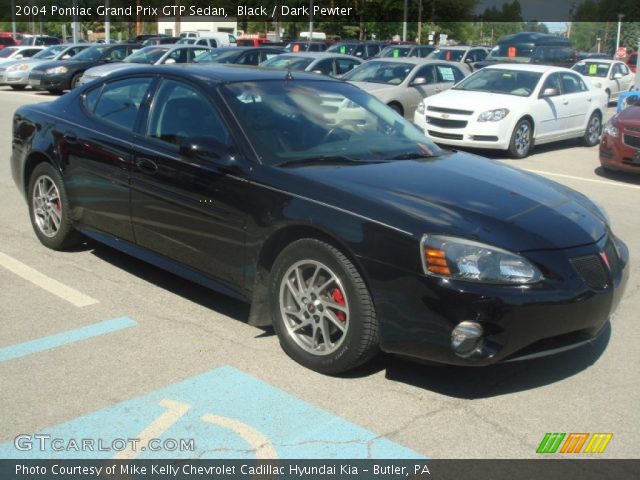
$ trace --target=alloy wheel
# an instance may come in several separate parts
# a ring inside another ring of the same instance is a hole
[[[62,217],[62,205],[58,189],[54,181],[48,175],[41,175],[36,181],[33,191],[32,200],[34,219],[39,230],[46,236],[50,238],[55,236],[60,228]]]
[[[529,150],[531,142],[531,131],[529,125],[526,123],[521,123],[518,127],[516,131],[515,145],[517,153],[523,156],[526,155]]]
[[[595,145],[598,141],[600,135],[601,125],[600,119],[598,115],[593,115],[587,129],[587,138],[589,143]]]
[[[302,260],[292,265],[281,279],[279,301],[280,310],[287,332],[299,347],[310,354],[323,356],[335,352],[345,340],[350,321],[350,311],[348,299],[344,288],[338,276],[324,264],[314,260]]]

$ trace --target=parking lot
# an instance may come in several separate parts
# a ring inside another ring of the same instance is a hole
[[[593,345],[548,358],[478,369],[423,365],[386,355],[348,375],[329,378],[306,369],[287,358],[272,330],[247,326],[249,307],[92,241],[70,252],[55,252],[40,245],[29,223],[27,207],[12,181],[9,164],[12,114],[18,106],[57,98],[49,94],[0,88],[0,190],[3,206],[0,210],[0,379],[0,458],[102,457],[301,458],[533,458],[546,432],[610,432],[614,434],[602,458],[640,458],[636,447],[640,442],[640,390],[635,369],[640,362],[640,330],[636,327],[640,298],[639,278],[640,226],[635,206],[640,203],[640,177],[605,173],[599,166],[597,148],[585,148],[572,141],[542,146],[525,160],[511,160],[496,154],[497,161],[535,172],[584,193],[606,207],[616,233],[628,244],[631,255],[631,276],[624,298],[608,332]],[[19,451],[14,446],[15,436],[43,433],[62,439],[166,438],[194,440],[192,448],[139,452],[130,450],[86,452],[39,450]]]

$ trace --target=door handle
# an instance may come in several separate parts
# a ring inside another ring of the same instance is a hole
[[[136,166],[141,172],[149,174],[154,174],[157,172],[158,168],[157,164],[152,160],[145,158],[139,158],[136,162]]]
[[[75,143],[79,140],[78,139],[77,135],[73,133],[68,132],[63,134],[63,138],[66,142],[71,143]]]
[[[562,100],[563,105],[567,105],[569,103],[568,100],[564,99],[566,100]]]

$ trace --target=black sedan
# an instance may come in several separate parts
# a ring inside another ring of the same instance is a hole
[[[75,246],[87,236],[184,277],[251,303],[250,325],[274,327],[285,351],[299,363],[325,374],[346,371],[366,362],[379,350],[451,364],[477,366],[541,356],[579,346],[596,338],[603,330],[623,294],[629,268],[628,248],[612,231],[605,212],[585,196],[549,180],[469,154],[440,150],[404,119],[370,95],[350,84],[311,74],[258,70],[229,66],[166,66],[132,69],[83,86],[53,102],[20,107],[14,115],[11,167],[15,182],[27,201],[35,234],[43,245],[57,250]]]
[[[232,64],[247,65],[256,66],[268,59],[281,54],[285,52],[284,48],[272,47],[218,47],[207,52],[197,57],[193,63],[209,63]]]
[[[71,60],[49,62],[38,66],[31,71],[29,78],[29,83],[35,90],[47,90],[52,93],[58,93],[75,88],[86,70],[99,65],[112,62],[120,62],[134,51],[142,47],[137,44],[119,44],[111,45],[102,44],[90,47],[78,54]]]

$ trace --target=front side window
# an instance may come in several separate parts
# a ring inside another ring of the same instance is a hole
[[[152,82],[152,78],[144,77],[142,78],[132,78],[110,82],[104,85],[102,92],[93,111],[94,115],[102,120],[110,123],[116,126],[130,131],[134,130],[139,110],[142,104],[146,94]]]
[[[568,94],[577,93],[587,90],[586,86],[580,78],[573,74],[567,73],[561,73],[562,81],[564,88],[564,92]]]
[[[319,72],[325,75],[332,75],[333,73],[333,60],[331,59],[327,59],[317,62],[311,69],[315,72]]]
[[[303,71],[313,62],[314,58],[294,55],[279,55],[264,62],[260,65],[266,68],[283,69],[287,69],[297,71]]]
[[[336,66],[337,72],[336,70],[337,75],[342,75],[350,71],[359,64],[359,62],[343,58],[337,58],[336,61]]]
[[[549,75],[546,80],[543,86],[541,91],[543,92],[547,89],[554,89],[556,92],[554,96],[562,94],[564,92],[560,75],[558,73],[554,73]]]
[[[457,69],[451,66],[447,65],[437,65],[436,68],[437,75],[437,79],[438,83],[454,83],[457,81],[456,77]]]
[[[147,136],[170,144],[181,145],[187,138],[210,138],[226,145],[230,145],[230,136],[219,115],[203,94],[192,86],[173,80],[164,80],[155,96],[147,130]]]

